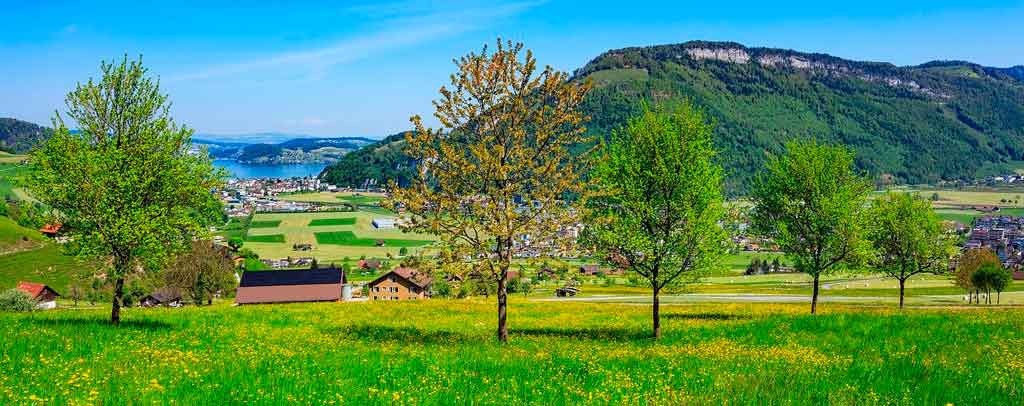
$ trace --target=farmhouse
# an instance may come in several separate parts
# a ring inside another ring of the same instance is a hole
[[[412,300],[425,299],[429,298],[429,290],[433,279],[428,275],[421,273],[414,269],[408,268],[398,268],[386,274],[385,274],[368,284],[369,296],[371,300]]]
[[[160,289],[142,298],[139,303],[141,307],[154,307],[158,306],[179,307],[182,305],[182,295],[175,289]]]
[[[26,292],[37,303],[35,307],[42,309],[52,309],[56,307],[56,298],[60,296],[56,291],[44,284],[28,282],[22,282],[17,283],[16,289]]]
[[[379,269],[381,264],[378,260],[371,259],[369,260],[359,260],[358,265],[359,268],[365,270],[370,270],[375,271]]]
[[[256,271],[248,271],[243,273],[236,295],[236,303],[241,304],[274,303],[336,301],[341,300],[342,288],[345,281],[344,272],[337,268],[319,269]]]
[[[579,273],[585,275],[593,276],[599,274],[600,270],[599,266],[595,264],[588,264],[579,266]]]
[[[372,220],[372,224],[375,228],[382,229],[392,229],[396,227],[395,219],[387,218],[376,218]]]
[[[62,228],[62,224],[46,224],[38,231],[45,236],[52,238],[57,238]]]

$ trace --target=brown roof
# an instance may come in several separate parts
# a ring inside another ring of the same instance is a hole
[[[38,297],[42,294],[47,290],[51,291],[55,296],[61,296],[55,291],[44,284],[28,282],[21,281],[17,283],[16,289],[21,290],[27,293],[34,299]]]
[[[397,268],[392,271],[385,274],[369,283],[368,286],[374,285],[382,281],[390,275],[396,275],[421,288],[425,288],[431,284],[433,279],[432,277],[424,273],[422,273],[412,268]]]
[[[242,304],[330,301],[336,301],[341,299],[341,289],[344,281],[343,272],[336,268],[326,268],[322,269],[264,271],[248,271],[244,273],[236,294],[236,303]]]
[[[62,227],[62,224],[57,223],[59,224],[45,224],[39,231],[44,234],[55,234],[59,232]]]

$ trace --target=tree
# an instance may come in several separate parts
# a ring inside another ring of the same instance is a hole
[[[1000,304],[1001,292],[1007,288],[1012,281],[1012,271],[999,267],[995,267],[990,273],[990,279],[989,283],[992,289],[997,292],[997,304]]]
[[[175,288],[188,296],[194,304],[199,305],[204,301],[210,304],[215,293],[219,291],[228,291],[235,287],[236,282],[233,263],[224,253],[209,241],[194,241],[189,252],[179,255],[173,263],[169,266],[164,275],[167,286]]]
[[[187,250],[192,239],[207,232],[204,226],[220,215],[219,200],[210,192],[221,184],[222,172],[215,171],[209,158],[203,154],[189,154],[192,130],[174,123],[170,116],[167,96],[160,93],[159,84],[146,76],[147,72],[140,61],[129,61],[126,57],[121,63],[100,65],[104,77],[98,82],[81,83],[66,97],[67,115],[76,123],[77,131],[70,130],[59,113],[54,118],[55,135],[31,154],[32,171],[28,184],[34,196],[51,207],[56,221],[64,224],[71,242],[64,247],[77,255],[111,264],[107,274],[114,286],[111,315],[112,324],[119,324],[126,275],[138,269],[156,271],[177,253]]]
[[[975,248],[964,251],[961,255],[958,261],[956,270],[954,274],[954,283],[967,291],[969,295],[973,292],[974,299],[980,304],[980,292],[985,286],[975,285],[973,275],[979,270],[988,265],[995,266],[1001,266],[1001,263],[997,255],[990,248]]]
[[[401,256],[403,257],[408,255],[408,248],[406,247],[401,247],[399,250],[399,256]]]
[[[630,120],[624,130],[614,133],[605,158],[595,167],[594,176],[600,191],[595,197],[594,218],[587,230],[596,251],[605,257],[622,257],[627,268],[646,280],[650,286],[653,300],[653,335],[656,340],[661,336],[659,295],[663,289],[697,277],[704,272],[716,267],[726,248],[727,234],[720,224],[725,214],[722,193],[722,169],[714,162],[715,152],[712,141],[712,125],[704,113],[688,104],[683,104],[670,110],[652,111],[645,108],[641,115]],[[750,266],[756,273],[758,264]]]
[[[244,241],[242,237],[235,236],[228,239],[228,245],[231,249],[231,250],[236,252],[240,250],[244,245]]]
[[[903,308],[906,281],[912,276],[923,273],[941,273],[946,271],[950,260],[956,253],[956,239],[946,232],[930,203],[917,195],[909,193],[889,193],[872,201],[867,230],[867,236],[874,246],[873,264],[879,271],[897,280],[899,284],[899,309]]]
[[[567,81],[568,75],[548,67],[538,73],[535,59],[530,51],[523,52],[523,44],[503,43],[499,38],[496,51],[490,53],[485,45],[481,54],[471,53],[455,61],[458,71],[451,76],[451,87],[441,87],[434,116],[442,123],[439,129],[426,128],[418,115],[410,118],[416,130],[406,134],[406,152],[418,164],[416,176],[406,188],[392,182],[392,193],[384,206],[405,209],[408,219],[402,226],[403,230],[430,233],[440,236],[441,244],[474,263],[497,279],[498,324],[497,337],[500,342],[507,342],[507,274],[513,257],[537,249],[550,249],[549,242],[564,246],[571,243],[565,233],[559,233],[563,226],[577,223],[579,211],[573,209],[574,203],[564,199],[580,194],[585,188],[581,177],[589,152],[577,156],[570,151],[585,142],[583,122],[585,117],[578,109],[590,85]]]
[[[842,147],[833,147],[810,142],[788,142],[786,155],[770,157],[765,170],[755,181],[752,194],[754,205],[751,216],[754,229],[764,236],[772,239],[791,260],[796,270],[807,274],[813,278],[811,313],[816,313],[820,276],[841,266],[857,263],[869,249],[862,237],[862,216],[867,195],[871,188],[871,182],[853,172],[853,153]]]

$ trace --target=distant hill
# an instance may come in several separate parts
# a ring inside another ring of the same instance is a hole
[[[0,118],[0,150],[11,153],[22,154],[29,152],[33,147],[51,137],[53,133],[52,129],[29,122],[11,118]]]
[[[787,140],[807,137],[856,149],[858,166],[873,177],[888,175],[900,182],[917,183],[976,178],[985,174],[1011,170],[1011,163],[1024,159],[1024,66],[994,68],[961,61],[937,61],[904,68],[887,63],[851,61],[828,55],[769,48],[750,48],[736,43],[695,41],[681,44],[618,49],[603,53],[575,72],[572,80],[592,80],[595,86],[582,107],[591,117],[587,132],[594,138],[606,138],[640,110],[641,101],[652,103],[688,99],[705,108],[717,124],[715,140],[727,173],[727,189],[736,194],[746,189],[753,174],[762,169],[767,153],[779,153]],[[359,184],[367,180],[359,175],[373,176],[376,183],[385,181],[381,176],[409,177],[411,170],[395,152],[396,139],[390,138],[345,158],[324,171],[324,177]],[[344,175],[334,168],[355,168],[359,163],[390,165],[386,168],[367,168],[355,174]]]
[[[228,140],[213,140],[201,138],[192,139],[194,146],[206,148],[212,158],[235,159],[243,163],[258,164],[272,164],[310,162],[335,162],[346,154],[367,145],[372,144],[375,140],[359,137],[343,137],[341,138],[297,138],[278,143],[250,143]]]
[[[335,185],[355,187],[366,187],[378,185],[386,185],[389,180],[394,180],[401,184],[407,184],[413,175],[414,161],[404,154],[403,150],[405,143],[405,133],[399,133],[388,136],[382,140],[345,155],[337,162],[324,169],[320,176],[322,180]]]

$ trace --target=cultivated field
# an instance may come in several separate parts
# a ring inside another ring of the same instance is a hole
[[[165,309],[129,309],[120,328],[105,324],[106,309],[0,315],[0,404],[382,404],[809,404],[856,404],[1003,405],[1022,404],[1024,389],[1019,380],[1024,373],[1024,309],[909,309],[901,314],[889,308],[854,307],[830,303],[822,306],[823,314],[810,316],[805,305],[670,305],[663,308],[664,339],[657,344],[649,340],[649,306],[527,301],[513,296],[510,308],[510,344],[500,346],[493,341],[494,300],[434,300],[419,302],[377,302]]]
[[[309,202],[330,203],[343,203],[347,202],[359,206],[372,206],[376,205],[383,199],[384,195],[380,193],[358,192],[312,192],[310,193],[304,193],[285,195],[281,195],[277,197],[279,200]]]
[[[373,227],[371,223],[374,218],[390,218],[391,216],[364,211],[353,212],[256,214],[251,224],[258,224],[262,227],[250,228],[245,246],[253,250],[262,258],[276,258],[311,256],[316,258],[322,263],[334,261],[338,262],[345,258],[356,259],[362,256],[383,258],[390,254],[397,257],[401,248],[406,247],[411,253],[426,248],[435,238],[428,235],[408,234],[396,229],[378,229]],[[296,251],[292,249],[293,244],[312,244],[314,248],[310,251]],[[385,246],[381,247],[376,246],[376,240],[385,240]]]

